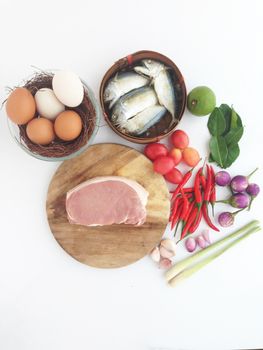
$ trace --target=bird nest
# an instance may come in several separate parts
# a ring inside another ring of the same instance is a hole
[[[71,141],[64,141],[56,137],[51,143],[45,146],[33,143],[28,137],[26,131],[26,125],[19,125],[20,141],[23,144],[33,153],[44,157],[57,158],[68,156],[77,151],[87,144],[93,133],[96,126],[96,111],[88,95],[88,92],[84,85],[84,97],[82,102],[79,106],[72,108],[65,108],[68,109],[73,110],[78,113],[82,121],[82,130],[79,136],[75,139]],[[52,84],[53,74],[44,72],[37,73],[22,86],[27,89],[32,93],[33,97],[37,91],[42,88],[52,88]],[[37,112],[35,117],[38,117]]]

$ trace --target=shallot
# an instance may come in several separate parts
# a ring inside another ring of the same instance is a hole
[[[202,235],[198,235],[200,236],[197,236],[196,241],[199,247],[203,249],[207,246],[207,244],[203,236]]]
[[[203,231],[202,235],[207,243],[207,245],[210,245],[211,243],[209,231],[208,229],[207,229]]]
[[[189,237],[185,242],[185,246],[188,252],[193,252],[196,248],[197,244],[195,239],[193,237]]]

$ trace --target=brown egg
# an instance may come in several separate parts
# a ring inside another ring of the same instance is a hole
[[[80,135],[82,128],[82,121],[79,115],[75,111],[71,110],[66,110],[58,115],[58,117],[56,118],[54,126],[56,135],[61,139],[65,141],[70,141],[75,139]]]
[[[26,132],[29,139],[34,143],[42,145],[46,145],[50,143],[54,140],[55,136],[53,123],[49,120],[45,118],[39,117],[41,118],[35,118],[28,123],[26,128]]]
[[[34,117],[36,110],[36,106],[34,98],[30,91],[25,88],[19,87],[12,91],[8,98],[6,102],[6,112],[9,118],[15,123],[20,125],[25,124]]]

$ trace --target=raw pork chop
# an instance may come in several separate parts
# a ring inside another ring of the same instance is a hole
[[[79,185],[68,192],[66,198],[66,209],[68,217],[70,223],[88,226],[119,224],[124,223],[124,224],[141,225],[145,222],[146,216],[146,208],[148,193],[140,184],[135,181],[123,177],[115,176],[95,177]]]

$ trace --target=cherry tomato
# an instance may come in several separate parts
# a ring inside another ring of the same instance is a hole
[[[177,165],[181,162],[182,158],[182,151],[178,148],[173,148],[169,153],[170,156],[174,159],[175,163],[175,165]]]
[[[173,168],[171,171],[166,174],[165,175],[165,179],[170,182],[174,184],[178,184],[182,182],[183,178],[183,176],[181,172],[177,168]]]
[[[188,147],[183,150],[183,159],[186,164],[192,167],[196,166],[197,164],[200,160],[200,156],[197,150],[193,148],[189,147]]]
[[[155,159],[153,163],[154,171],[160,174],[164,175],[171,171],[175,165],[173,158],[169,156],[159,156],[159,157]]]
[[[150,160],[154,160],[158,157],[161,156],[165,156],[168,154],[168,150],[166,146],[162,144],[158,143],[150,143],[152,144],[148,144],[144,149],[144,153]]]
[[[183,149],[185,149],[189,144],[189,138],[187,134],[182,130],[175,130],[171,136],[171,140],[173,144],[176,148]]]

